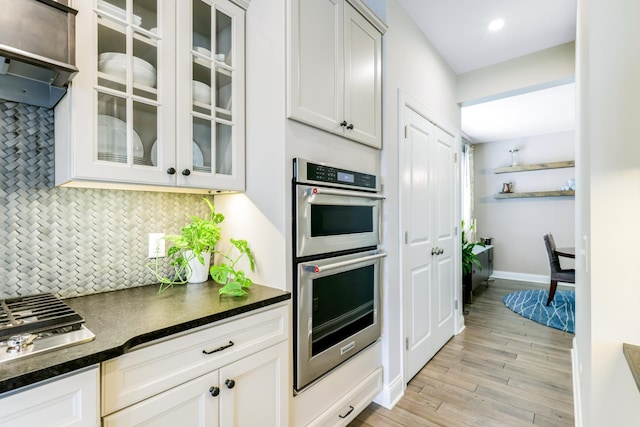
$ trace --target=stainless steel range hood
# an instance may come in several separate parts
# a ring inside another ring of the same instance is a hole
[[[78,71],[75,65],[75,17],[77,11],[69,7],[65,1],[45,0],[0,0],[0,80],[0,98],[50,108],[56,105],[66,91],[68,84]]]

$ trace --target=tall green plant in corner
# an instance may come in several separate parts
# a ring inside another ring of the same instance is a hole
[[[473,268],[473,264],[477,265],[482,270],[482,266],[476,254],[472,253],[475,246],[479,246],[484,247],[485,245],[479,242],[468,242],[467,239],[465,229],[465,224],[463,220],[461,224],[462,256],[462,270],[463,276],[471,273]],[[473,225],[471,225],[468,231],[473,230]]]

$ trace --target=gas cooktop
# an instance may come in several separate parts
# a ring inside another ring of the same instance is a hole
[[[84,326],[84,319],[60,299],[51,294],[38,294],[40,295],[29,296],[0,300],[0,363],[17,359],[23,357],[91,341],[96,336]]]

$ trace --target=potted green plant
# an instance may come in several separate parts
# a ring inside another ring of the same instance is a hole
[[[225,253],[215,249],[220,239],[221,231],[221,224],[224,219],[222,214],[216,213],[214,204],[209,199],[204,199],[210,209],[209,214],[203,218],[192,216],[190,222],[182,227],[180,234],[164,236],[172,245],[168,249],[167,254],[173,274],[168,277],[161,273],[157,257],[153,265],[146,265],[154,274],[160,285],[158,293],[161,293],[174,285],[190,283],[200,283],[207,280],[209,273],[215,281],[224,285],[218,292],[222,295],[242,296],[247,294],[246,290],[252,285],[252,281],[246,275],[244,271],[235,267],[243,257],[248,260],[252,272],[255,268],[255,260],[246,240],[229,239],[233,247]],[[220,255],[221,263],[210,268],[211,257],[216,253]]]
[[[182,227],[180,234],[168,235],[163,238],[172,244],[168,249],[167,254],[173,273],[171,277],[167,277],[160,273],[157,257],[154,267],[148,266],[154,273],[160,284],[159,293],[176,284],[199,283],[207,281],[211,257],[220,238],[221,227],[220,223],[224,220],[224,216],[216,212],[213,203],[208,199],[204,198],[210,209],[209,214],[203,218],[192,216],[190,222]]]
[[[477,256],[473,251],[474,247],[479,246],[484,247],[485,245],[480,242],[470,242],[467,240],[464,221],[462,221],[461,227],[462,255],[461,259],[462,259],[463,286],[468,290],[471,285],[471,275],[474,263],[478,268],[482,269],[482,266]],[[471,225],[468,231],[472,231],[475,226]]]
[[[234,268],[240,260],[245,256],[249,263],[251,271],[255,271],[255,260],[246,240],[240,240],[230,239],[232,246],[227,253],[223,253],[217,250],[216,251],[224,261],[210,268],[210,273],[213,280],[224,285],[219,291],[219,294],[225,294],[235,296],[243,296],[247,294],[246,290],[252,285],[252,281],[246,275],[244,271]],[[233,251],[237,252],[237,255],[232,256]]]

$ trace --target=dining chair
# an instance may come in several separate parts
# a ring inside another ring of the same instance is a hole
[[[548,233],[543,236],[549,260],[550,268],[550,284],[548,300],[545,305],[549,306],[555,295],[558,282],[569,283],[575,283],[575,269],[562,269],[560,263],[558,255],[556,251],[556,247],[554,239],[551,233]]]

